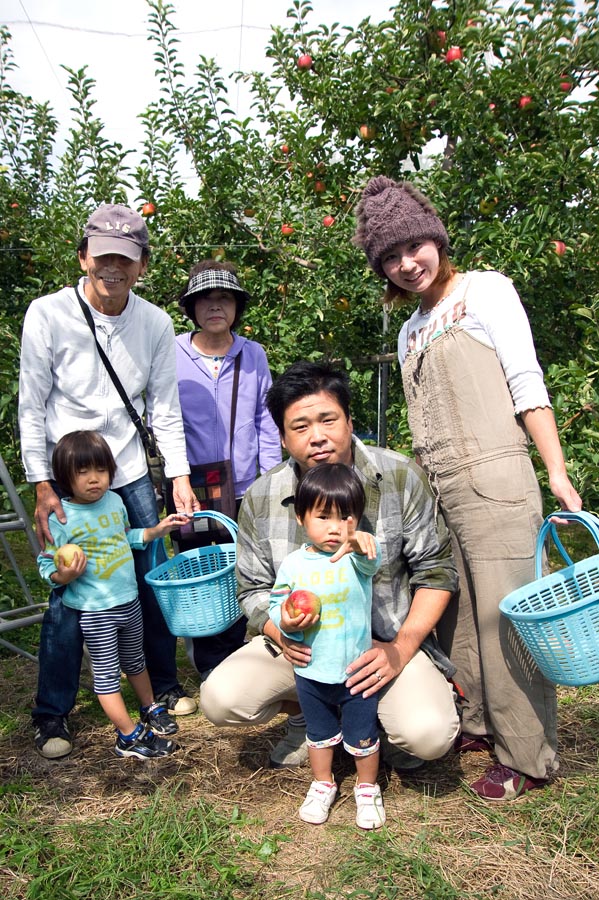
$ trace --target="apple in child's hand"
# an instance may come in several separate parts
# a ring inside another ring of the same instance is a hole
[[[57,568],[59,567],[61,558],[63,565],[70,567],[72,564],[76,556],[84,553],[79,546],[68,542],[57,550],[54,555],[54,562]]]
[[[309,615],[316,616],[320,614],[321,610],[321,603],[319,598],[311,591],[301,589],[297,589],[290,594],[286,601],[286,608],[290,617],[294,618],[300,615]]]

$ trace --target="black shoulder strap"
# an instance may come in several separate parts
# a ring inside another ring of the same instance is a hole
[[[146,428],[121,383],[104,350],[97,339],[94,321],[89,306],[85,303],[80,294],[77,286],[74,287],[75,292],[84,316],[91,331],[94,337],[99,354],[114,385],[126,408],[128,413],[140,436],[144,447],[152,446],[152,439],[150,434]]]

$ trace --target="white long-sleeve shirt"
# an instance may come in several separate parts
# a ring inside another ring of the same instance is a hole
[[[61,436],[75,430],[96,430],[105,437],[118,464],[113,487],[120,487],[141,478],[147,470],[144,450],[135,427],[98,353],[94,338],[83,314],[73,288],[67,287],[55,293],[36,299],[30,305],[25,316],[22,339],[19,398],[19,421],[23,462],[28,482],[46,481],[52,477],[51,458],[55,445]],[[94,315],[97,337],[138,413],[142,415],[145,402],[159,446],[165,458],[167,477],[189,474],[177,387],[173,324],[167,313],[131,292],[123,312],[117,317],[103,316],[90,307]],[[79,284],[79,294],[85,300],[83,277]]]
[[[402,367],[408,350],[419,352],[437,335],[458,321],[460,327],[480,342],[495,350],[504,371],[514,404],[515,415],[527,410],[551,405],[537,358],[528,318],[511,280],[497,271],[473,271],[467,273],[455,290],[427,315],[422,315],[419,307],[402,327],[398,339],[398,358]],[[465,315],[461,316],[464,300]]]

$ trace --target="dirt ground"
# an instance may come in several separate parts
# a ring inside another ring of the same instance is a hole
[[[329,857],[331,839],[338,840],[341,825],[344,842],[359,842],[363,835],[354,826],[353,765],[342,751],[336,757],[335,771],[340,783],[340,797],[326,826],[318,828],[300,823],[296,813],[310,782],[310,769],[276,770],[268,768],[268,753],[284,732],[285,719],[281,716],[267,726],[234,729],[213,727],[201,714],[179,718],[178,751],[169,759],[148,763],[117,758],[112,752],[114,738],[111,727],[90,711],[95,699],[84,692],[70,719],[76,745],[72,755],[61,761],[46,761],[34,751],[29,712],[35,688],[36,667],[32,662],[14,657],[0,661],[1,714],[13,725],[0,738],[0,779],[2,783],[25,777],[38,787],[43,783],[47,789],[48,804],[39,804],[38,820],[56,824],[125,815],[149,800],[159,786],[185,785],[186,797],[206,800],[227,811],[236,806],[252,820],[252,835],[291,834],[293,841],[281,844],[276,867],[286,871],[287,883],[298,883],[298,898],[309,884],[317,884]],[[531,831],[527,844],[521,840],[522,826],[515,804],[500,804],[503,812],[497,817],[466,788],[492,761],[488,753],[450,754],[408,775],[381,766],[380,781],[384,794],[390,833],[410,844],[419,834],[438,835],[438,863],[454,885],[469,872],[482,897],[494,897],[500,870],[503,885],[510,878],[510,893],[500,892],[508,900],[546,898],[592,900],[599,896],[599,877],[595,860],[549,852],[546,846],[531,858],[531,848],[543,840],[543,829]],[[597,772],[597,727],[587,728],[573,706],[566,705],[560,723],[562,768],[560,778],[549,790],[548,808],[557,816],[564,792],[578,790],[587,775]],[[181,677],[190,694],[199,694],[198,678],[183,663]]]

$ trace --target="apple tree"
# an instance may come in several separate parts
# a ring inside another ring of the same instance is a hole
[[[175,301],[191,266],[206,255],[234,261],[252,298],[241,331],[264,344],[275,373],[299,357],[337,359],[348,367],[354,388],[354,417],[358,431],[376,431],[378,399],[385,396],[387,435],[392,447],[410,447],[398,366],[385,364],[386,382],[376,361],[381,352],[393,351],[398,330],[410,310],[381,311],[382,286],[352,243],[355,207],[365,182],[375,174],[411,179],[432,198],[449,230],[455,262],[460,267],[498,268],[513,279],[529,314],[573,472],[589,506],[595,499],[599,459],[596,385],[599,235],[598,103],[599,37],[597,0],[518,0],[510,5],[489,0],[407,0],[391,8],[384,22],[362,21],[358,27],[317,25],[310,2],[293,0],[286,27],[273,29],[266,51],[271,71],[236,73],[237,84],[251,96],[251,115],[242,119],[230,108],[231,83],[212,60],[200,56],[192,73],[180,61],[175,7],[164,0],[148,0],[149,38],[156,65],[157,97],[140,115],[146,133],[138,162],[132,162],[127,149],[104,139],[103,126],[93,114],[93,83],[85,70],[68,72],[74,118],[64,154],[53,158],[56,125],[50,110],[9,90],[8,38],[4,32],[2,164],[1,199],[18,203],[7,220],[0,286],[2,315],[36,295],[57,288],[78,274],[73,245],[91,208],[101,201],[129,199],[147,218],[154,251],[141,292],[170,311],[178,331],[188,327]]]

